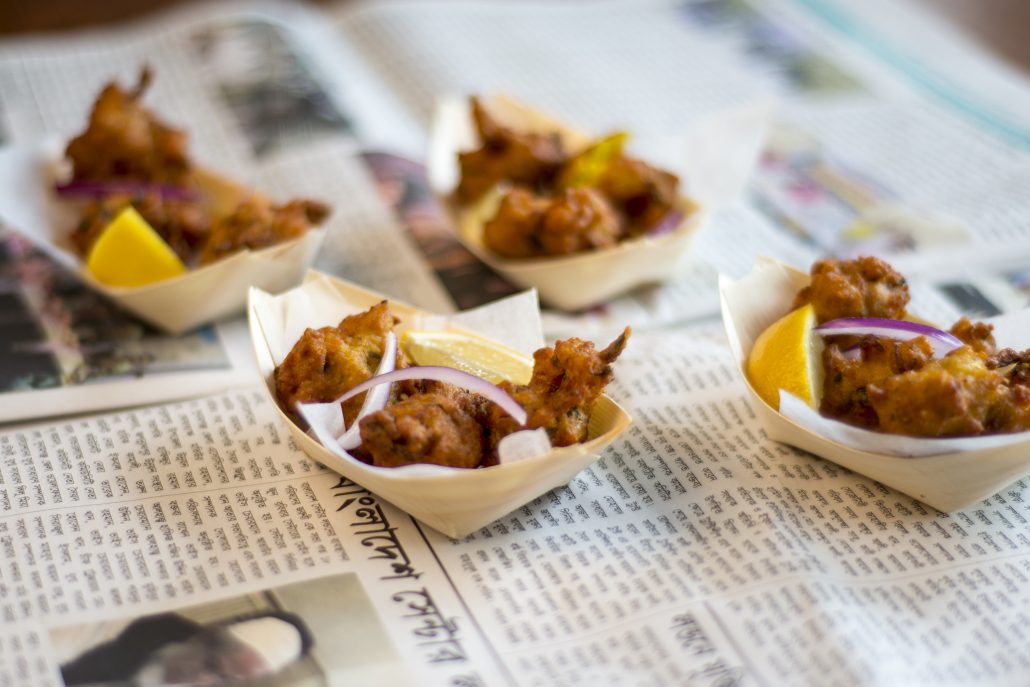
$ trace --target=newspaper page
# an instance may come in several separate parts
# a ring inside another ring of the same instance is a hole
[[[1030,573],[1026,479],[967,510],[944,514],[841,467],[768,440],[757,423],[718,325],[712,323],[635,333],[609,393],[636,418],[633,427],[577,478],[461,540],[448,540],[362,488],[312,463],[291,442],[264,390],[255,384],[180,402],[0,430],[0,684],[152,684],[171,674],[184,683],[250,678],[269,684],[387,684],[1022,685],[1030,668],[1025,587]],[[791,102],[765,168],[808,127],[846,163],[891,153],[885,142],[866,152],[853,137],[865,117],[884,117],[888,131],[921,117],[942,122],[941,136],[961,132],[990,175],[1002,150],[976,144],[988,135],[912,96],[904,82],[867,66],[857,50],[833,50],[846,68],[832,69],[809,53],[747,50],[737,21],[721,21],[737,3],[647,3],[640,15],[614,2],[604,14],[530,6],[523,22],[511,6],[464,4],[476,50],[454,64],[433,50],[465,50],[428,5],[410,20],[370,6],[346,17],[337,48],[318,55],[372,82],[392,50],[391,91],[345,108],[341,88],[316,87],[287,69],[310,99],[333,104],[326,123],[247,125],[266,85],[197,56],[256,50],[263,56],[306,55],[289,36],[325,39],[325,26],[306,13],[265,6],[257,13],[237,9],[69,39],[0,46],[3,122],[11,139],[74,132],[98,87],[114,72],[128,80],[145,58],[159,75],[153,96],[173,122],[195,122],[195,150],[210,164],[282,193],[329,194],[337,210],[323,267],[432,310],[446,311],[457,292],[433,275],[419,254],[435,255],[459,278],[466,261],[446,262],[449,251],[395,162],[368,164],[378,152],[357,153],[367,108],[398,102],[408,110],[390,120],[423,122],[435,89],[454,91],[446,75],[478,74],[487,89],[491,54],[496,83],[604,130],[627,92],[643,131],[661,132],[683,114],[714,109],[763,89],[785,94],[788,74],[816,75],[838,95],[806,108]],[[799,265],[826,248],[782,217],[785,203],[741,203],[728,209],[724,229],[707,234],[697,294],[677,290],[683,309],[713,293],[715,272],[743,273],[765,242]],[[666,98],[691,99],[687,84],[663,72],[620,93],[615,79],[634,80],[643,65],[615,67],[599,86],[593,68],[616,45],[628,61],[651,42],[668,50],[696,51],[697,98],[680,110]],[[941,322],[979,299],[999,309],[1019,301],[1019,276],[1014,270],[966,289],[962,276],[917,294]],[[498,26],[551,46],[533,72],[504,75]],[[554,330],[606,327],[605,312],[553,317]],[[791,9],[770,3],[773,13],[745,13],[746,36],[781,35],[762,23]],[[831,41],[802,16],[790,37],[823,48]],[[657,313],[646,298],[611,305],[612,317]],[[410,39],[432,36],[437,48],[388,41],[388,28]],[[681,322],[669,290],[649,297]],[[379,197],[410,209],[406,228]],[[636,43],[620,42],[611,25],[635,29]],[[908,194],[917,182],[920,170],[893,182]],[[584,35],[569,37],[570,20],[588,21]],[[861,102],[871,94],[889,101],[883,110]],[[796,61],[770,70],[766,54]],[[378,50],[365,65],[339,61]],[[558,65],[566,82],[539,78]],[[440,68],[432,78],[415,68],[421,64]],[[1010,185],[1019,168],[1000,168]]]
[[[235,632],[263,657],[262,666],[322,676],[331,685],[353,670],[423,684],[828,684],[1021,684],[1028,668],[1024,587],[1030,563],[1025,480],[966,511],[946,515],[844,469],[764,438],[717,328],[635,336],[610,392],[636,417],[634,429],[566,487],[555,490],[462,540],[450,540],[426,528],[367,491],[311,463],[287,439],[263,390],[245,389],[228,395],[0,433],[4,606],[7,679],[19,684],[42,684],[44,679],[95,681],[102,664],[104,681],[124,680],[169,661],[187,664],[215,631]],[[288,657],[267,648],[268,638],[292,637],[293,629],[258,634],[238,625],[273,616],[299,627],[306,637]],[[104,656],[121,656],[129,665],[115,668]],[[361,641],[350,634],[359,617]]]
[[[450,310],[452,303],[375,192],[374,180],[356,154],[355,131],[345,107],[331,99],[313,62],[301,51],[303,31],[305,16],[288,7],[251,5],[247,12],[193,8],[142,26],[89,33],[68,39],[15,40],[0,47],[0,89],[6,136],[22,147],[54,147],[85,128],[92,102],[104,84],[116,78],[131,84],[145,63],[157,74],[146,104],[190,135],[190,152],[203,164],[281,199],[314,196],[333,206],[326,238],[315,266],[437,311]],[[139,404],[215,392],[243,383],[249,375],[249,346],[237,346],[232,322],[172,338],[145,324],[87,288],[76,276],[78,266],[56,252],[43,230],[52,198],[22,156],[0,154],[0,246],[3,298],[12,310],[0,333],[0,349],[4,352],[0,375],[0,422]],[[34,183],[39,193],[23,193],[24,188]]]

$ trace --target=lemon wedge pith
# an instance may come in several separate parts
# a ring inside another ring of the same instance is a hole
[[[416,365],[437,365],[455,368],[476,375],[494,384],[506,380],[516,383],[526,383],[531,375],[532,365],[520,354],[502,346],[453,332],[441,331],[408,331],[402,336],[400,344],[402,350]]]
[[[124,287],[137,287],[177,276],[185,272],[186,267],[174,251],[134,208],[130,206],[122,210],[102,232],[95,242],[87,259],[87,268],[97,281],[111,286]]]
[[[812,333],[817,321],[812,305],[808,304],[793,311],[775,322],[758,336],[747,360],[747,375],[754,389],[765,402],[775,409],[779,409],[779,390],[783,389],[802,399],[810,406],[818,408],[821,398],[823,379],[822,355],[823,345],[821,337]]]

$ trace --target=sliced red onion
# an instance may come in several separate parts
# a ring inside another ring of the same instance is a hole
[[[669,233],[676,229],[681,223],[684,217],[683,211],[674,208],[669,211],[651,228],[644,234],[648,236],[657,236]]]
[[[497,386],[475,375],[449,367],[439,366],[413,366],[373,377],[354,387],[338,399],[340,403],[378,385],[408,380],[419,380],[426,379],[447,383],[481,395],[488,400],[496,404],[515,419],[519,425],[524,425],[527,419],[527,413],[514,399]]]
[[[949,333],[931,326],[915,322],[882,318],[840,318],[817,326],[813,331],[822,336],[852,335],[857,336],[872,335],[906,341],[922,336],[926,336],[933,348],[935,357],[941,357],[964,345],[960,339]]]
[[[313,434],[323,445],[330,447],[327,440],[346,450],[354,449],[361,444],[358,421],[366,415],[384,408],[389,398],[390,384],[377,386],[367,394],[355,419],[350,428],[346,427],[341,403],[346,399],[342,397],[331,402],[319,403],[297,403],[297,411],[309,425],[309,434]],[[387,332],[382,358],[375,374],[380,375],[393,371],[396,363],[397,345],[396,335],[392,332]]]
[[[98,199],[117,194],[141,195],[151,192],[156,193],[165,199],[178,200],[194,200],[199,196],[196,191],[187,187],[173,185],[123,180],[88,181],[80,180],[54,186],[58,195],[69,197],[78,196]]]

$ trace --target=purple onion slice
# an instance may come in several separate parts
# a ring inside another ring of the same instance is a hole
[[[426,379],[447,383],[481,395],[498,406],[510,415],[520,425],[524,425],[527,419],[527,413],[521,405],[499,387],[475,375],[453,368],[442,366],[413,366],[373,377],[355,386],[337,400],[336,403],[341,403],[367,390],[383,384],[401,381]]]
[[[84,197],[99,199],[116,194],[139,195],[152,192],[157,194],[166,199],[175,200],[194,200],[198,198],[198,193],[191,188],[174,185],[122,180],[90,181],[78,180],[54,186],[56,194],[67,197]]]
[[[865,318],[841,318],[827,322],[816,327],[813,331],[822,336],[835,336],[846,335],[861,336],[870,335],[906,341],[922,336],[926,336],[934,350],[934,355],[939,358],[964,345],[962,341],[950,333],[925,324],[909,321],[867,317]]]

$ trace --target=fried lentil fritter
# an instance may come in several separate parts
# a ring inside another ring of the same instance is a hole
[[[879,336],[849,337],[828,337],[823,354],[825,377],[820,411],[827,416],[878,431],[922,437],[949,437],[1030,430],[1030,351],[997,350],[991,325],[962,318],[953,325],[950,332],[966,344],[937,359],[926,336],[904,341]],[[811,284],[796,295],[795,308],[811,302],[820,322],[845,317],[880,317],[899,320],[907,317],[908,287],[903,277],[878,258],[865,257],[854,260],[821,260],[813,266]]]
[[[373,376],[380,365],[388,332],[392,331],[395,321],[385,300],[364,312],[346,317],[337,326],[306,330],[274,373],[276,393],[281,406],[297,421],[296,404],[333,401],[350,389]],[[360,395],[343,403],[344,418],[348,425],[354,420],[363,402],[365,394]]]
[[[309,228],[322,222],[330,211],[326,205],[312,200],[296,200],[277,206],[257,196],[246,198],[227,216],[215,217],[205,191],[194,179],[192,164],[188,158],[186,134],[163,123],[139,103],[152,80],[152,71],[145,67],[134,90],[125,91],[115,81],[106,85],[95,103],[87,129],[68,144],[66,154],[73,164],[73,181],[134,182],[140,186],[136,192],[116,191],[86,205],[80,222],[69,238],[78,252],[85,259],[100,234],[121,210],[131,204],[188,266],[205,265],[244,248],[257,249],[299,237]],[[154,184],[177,187],[178,194],[163,194]]]
[[[471,394],[465,396],[441,393],[425,393],[411,396],[363,418],[360,422],[362,448],[371,458],[372,464],[383,467],[395,467],[416,463],[427,463],[452,467],[477,468],[483,460],[486,446],[486,430],[477,417],[475,400],[471,399]]]
[[[141,98],[150,85],[154,74],[145,66],[141,71],[138,83],[131,91],[123,90],[115,81],[106,85],[96,100],[86,130],[70,141],[65,151],[73,166],[73,179],[94,181],[117,180],[130,180],[174,184],[183,184],[192,168],[187,153],[187,137],[184,131],[168,126],[140,104]]]
[[[822,413],[857,425],[873,428],[878,427],[878,415],[868,400],[867,389],[870,384],[881,384],[894,375],[919,369],[933,358],[933,348],[924,336],[908,341],[900,341],[883,337],[867,336],[861,338],[858,344],[848,346],[849,355],[845,355],[839,345],[831,343],[824,348],[823,359],[825,373],[822,402],[820,409]]]
[[[602,164],[590,159],[598,147],[611,145],[611,136],[569,158],[562,150],[559,136],[515,132],[498,124],[474,97],[471,102],[472,115],[482,142],[479,149],[458,154],[461,179],[454,195],[460,204],[470,205],[500,183],[509,186],[495,214],[484,226],[484,244],[498,255],[509,258],[526,258],[553,255],[565,255],[611,247],[620,241],[642,236],[655,227],[676,208],[679,201],[678,190],[679,180],[675,175],[621,154],[621,143]],[[584,167],[592,170],[584,179]]]
[[[558,133],[544,134],[517,132],[498,123],[486,110],[477,98],[471,98],[472,116],[482,145],[476,150],[460,153],[458,157],[461,176],[455,195],[462,204],[476,201],[500,181],[506,179],[518,184],[533,186],[550,183],[555,177],[566,158]]]
[[[879,417],[879,429],[884,432],[926,437],[964,436],[991,433],[1024,431],[1030,428],[1030,389],[1022,385],[1011,385],[1005,375],[988,367],[984,358],[969,346],[963,346],[942,358],[928,363],[920,369],[893,376],[868,387],[869,401]]]
[[[624,332],[603,350],[597,352],[593,343],[574,338],[556,342],[554,348],[541,348],[534,353],[534,366],[531,378],[527,385],[517,385],[504,381],[499,385],[527,411],[528,417],[525,429],[545,428],[553,446],[566,446],[586,440],[591,408],[613,377],[612,364],[624,350],[631,332],[627,326]],[[491,442],[495,445],[504,436],[522,428],[511,417],[495,406],[491,406],[489,422]]]
[[[910,297],[908,287],[904,278],[883,260],[873,257],[861,257],[854,260],[819,260],[812,266],[810,285],[801,290],[794,301],[793,309],[811,302],[819,323],[846,317],[876,317],[892,319],[904,319]]]
[[[529,257],[544,255],[565,255],[612,246],[618,242],[622,229],[619,220],[611,206],[599,192],[588,188],[571,188],[552,198],[537,197],[523,189],[514,189],[503,198],[496,215],[484,225],[484,244],[499,255],[512,258]]]
[[[215,220],[198,259],[200,265],[208,264],[244,249],[259,249],[300,237],[312,226],[320,224],[329,214],[329,207],[322,203],[307,199],[295,200],[277,206],[260,197],[253,196],[243,201],[229,216]]]

